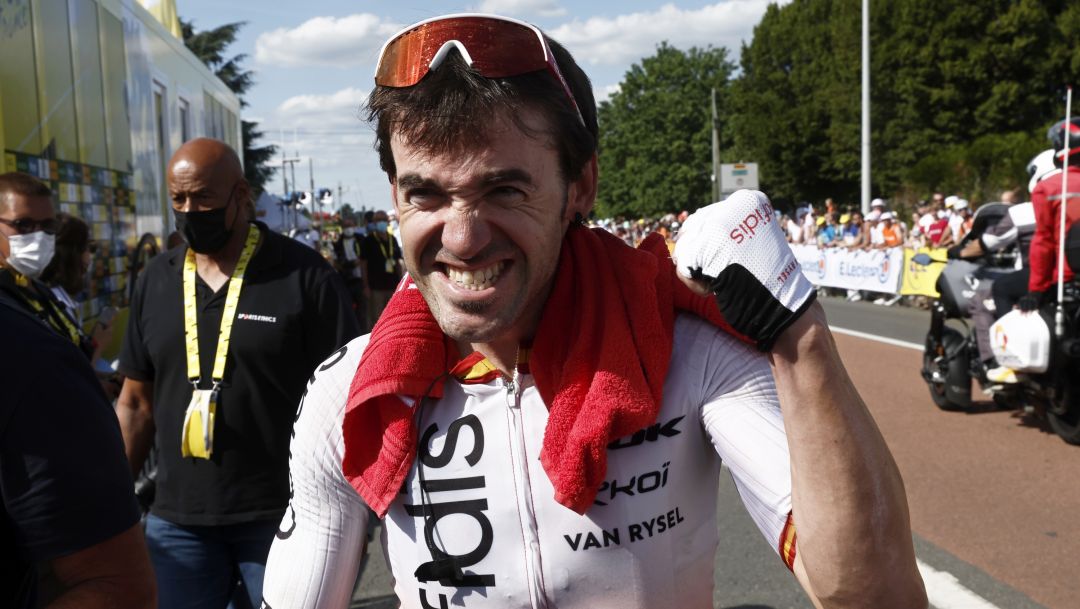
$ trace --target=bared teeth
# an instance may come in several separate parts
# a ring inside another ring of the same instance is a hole
[[[503,263],[501,261],[483,269],[465,270],[458,270],[451,267],[446,267],[448,277],[459,286],[468,289],[476,291],[482,290],[491,286],[498,277],[503,267]]]

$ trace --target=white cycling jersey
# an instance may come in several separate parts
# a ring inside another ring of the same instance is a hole
[[[714,557],[717,545],[716,504],[721,461],[727,463],[747,510],[775,552],[794,539],[789,523],[791,486],[787,443],[771,370],[765,356],[694,316],[680,315],[676,318],[673,355],[656,424],[609,444],[606,474],[593,506],[582,516],[556,502],[552,486],[538,459],[548,414],[530,375],[476,385],[447,382],[443,399],[423,402],[418,425],[418,458],[385,519],[383,541],[402,608],[601,608],[712,607]],[[364,539],[369,511],[342,474],[342,426],[348,390],[368,337],[360,337],[337,352],[315,372],[297,414],[291,450],[292,499],[268,558],[264,587],[265,609],[348,607]]]

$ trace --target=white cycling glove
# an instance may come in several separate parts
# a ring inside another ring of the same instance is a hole
[[[804,275],[779,226],[769,199],[761,191],[739,190],[724,200],[702,208],[687,218],[677,236],[674,255],[678,271],[682,276],[704,282],[715,296],[721,312],[729,324],[764,351],[769,350],[779,335],[809,307],[815,296],[814,287]]]

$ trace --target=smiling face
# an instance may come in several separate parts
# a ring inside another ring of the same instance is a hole
[[[586,216],[593,204],[596,188],[596,164],[594,156],[578,179],[568,183],[560,173],[558,155],[545,135],[548,129],[541,115],[526,108],[519,111],[519,118],[532,134],[527,136],[507,116],[495,116],[488,131],[487,144],[449,153],[434,153],[394,136],[391,143],[397,174],[392,190],[404,246],[405,262],[409,272],[443,331],[456,341],[474,344],[493,343],[515,348],[520,340],[532,337],[550,290],[564,234],[576,212]]]

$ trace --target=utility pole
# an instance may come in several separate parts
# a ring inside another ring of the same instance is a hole
[[[296,202],[292,197],[288,189],[289,180],[286,180],[286,188],[285,197],[287,200],[289,208],[292,212],[292,229],[295,229],[298,225],[297,211],[295,206]],[[283,172],[283,178],[285,175],[285,165],[289,165],[292,176],[291,182],[294,189],[296,185],[295,170],[295,164],[301,160],[298,156],[295,158],[282,158]]]
[[[871,158],[870,87],[870,47],[869,24],[869,0],[862,0],[862,87],[861,166],[861,210],[864,215],[870,211],[871,181]]]
[[[718,115],[716,103],[716,90],[714,87],[711,92],[712,134],[712,202],[716,202],[720,201],[720,171],[719,148],[719,134]]]

